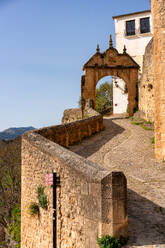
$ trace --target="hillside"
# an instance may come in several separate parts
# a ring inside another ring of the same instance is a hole
[[[13,245],[13,241],[11,241],[11,237],[8,233],[7,230],[12,221],[11,217],[12,209],[20,206],[21,178],[21,139],[22,138],[18,137],[16,139],[8,141],[0,140],[0,247],[6,247],[10,248],[16,247]],[[3,246],[2,244],[7,244]]]
[[[31,127],[26,127],[14,128],[10,128],[5,130],[1,132],[0,133],[0,139],[3,140],[10,140],[14,139],[19,136],[21,136],[24,132],[36,129],[34,127],[30,126]]]

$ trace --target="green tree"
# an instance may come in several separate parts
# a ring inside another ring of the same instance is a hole
[[[19,205],[20,205],[21,180],[21,138],[17,138],[17,139],[10,141],[5,141],[1,142],[0,147],[0,225],[4,226],[6,229],[11,222],[12,210],[12,209]]]
[[[102,113],[108,111],[113,105],[113,84],[108,82],[106,82],[102,84],[96,89],[96,111],[100,113]]]
[[[21,182],[21,138],[16,138],[15,140],[9,141],[1,141],[0,144],[0,225],[4,230],[6,234],[5,240],[3,241],[3,247],[7,247],[11,245],[10,244],[14,243],[12,242],[14,236],[15,238],[18,243],[17,247],[19,247],[19,221],[18,219],[17,225],[13,218],[13,214],[15,214],[15,213],[13,209],[17,208],[20,204]],[[10,235],[6,232],[9,228],[14,227],[14,229]],[[2,247],[2,243],[1,244]]]
[[[20,206],[16,207],[12,210],[12,215],[11,224],[9,226],[8,231],[11,235],[13,240],[15,240],[17,242],[17,246],[16,244],[15,248],[20,248],[21,236],[21,210]]]
[[[10,222],[11,222],[12,210],[14,207],[20,203],[20,169],[12,165],[4,166],[6,165],[1,165],[0,170],[0,224],[1,224],[6,227],[7,227]]]

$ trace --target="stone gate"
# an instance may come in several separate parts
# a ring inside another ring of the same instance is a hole
[[[138,74],[139,66],[126,51],[126,47],[125,46],[121,55],[113,46],[112,39],[110,35],[109,47],[104,53],[100,53],[100,49],[98,44],[96,52],[83,67],[84,73],[81,80],[81,92],[82,108],[84,109],[87,107],[93,107],[95,110],[96,104],[96,97],[95,93],[97,84],[100,79],[106,76],[112,76],[119,77],[124,80],[127,86],[128,90],[128,112],[131,117],[137,105],[137,101],[136,99],[137,93],[136,86],[138,79]]]

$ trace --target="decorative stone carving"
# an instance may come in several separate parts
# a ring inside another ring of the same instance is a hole
[[[112,38],[110,35],[109,47],[104,53],[100,53],[98,48],[97,51],[89,60],[83,67],[84,72],[84,76],[82,77],[81,86],[81,98],[85,100],[85,106],[88,99],[93,99],[94,110],[96,106],[96,99],[95,92],[98,81],[102,78],[106,76],[116,76],[122,78],[125,82],[128,88],[128,111],[130,116],[132,116],[135,109],[137,105],[136,98],[136,85],[138,78],[138,74],[139,66],[126,52],[126,48],[124,48],[124,51],[121,55],[113,46]],[[87,106],[82,107],[85,109]]]

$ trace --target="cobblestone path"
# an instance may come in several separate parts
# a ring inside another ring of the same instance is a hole
[[[89,139],[86,139],[79,144],[71,147],[70,149],[76,153],[93,161],[111,170],[123,171],[127,178],[128,188],[128,207],[129,229],[129,241],[127,247],[131,248],[134,247],[158,247],[165,248],[165,162],[159,162],[154,157],[154,151],[152,143],[153,131],[145,131],[141,126],[132,125],[129,119],[119,118],[104,119],[105,130],[100,133],[93,136]]]

